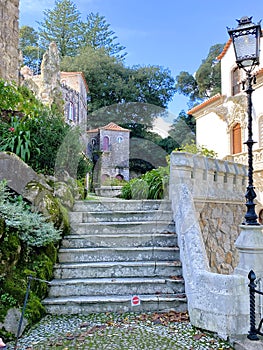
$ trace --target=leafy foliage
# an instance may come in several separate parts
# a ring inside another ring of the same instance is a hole
[[[11,117],[11,122],[8,126],[6,123],[1,125],[2,129],[2,137],[0,141],[0,151],[10,151],[18,155],[21,159],[25,161],[29,161],[30,157],[31,141],[31,134],[26,123],[21,121],[16,117]]]
[[[184,95],[184,96],[188,96],[191,101],[194,101],[199,98],[199,93],[197,81],[195,79],[191,74],[185,71],[182,71],[176,78],[176,83],[175,87],[177,92]]]
[[[7,82],[0,78],[0,113],[2,117],[5,121],[10,121],[10,116],[26,116],[32,119],[43,115],[49,113],[49,109],[40,102],[29,89],[23,86],[18,86],[11,82]]]
[[[38,33],[33,27],[27,26],[23,26],[20,28],[19,37],[19,48],[22,50],[23,54],[23,60],[25,65],[31,68],[32,71],[36,74],[38,74],[40,68],[41,58],[44,54],[44,50],[39,47],[38,38]]]
[[[213,96],[221,91],[221,68],[220,63],[216,59],[222,50],[224,45],[222,44],[216,44],[211,47],[209,51],[208,56],[202,62],[196,73],[193,75],[187,72],[183,71],[176,77],[176,90],[177,92],[189,97],[190,103],[191,104],[200,102],[204,99]]]
[[[25,87],[18,87],[14,84],[5,82],[0,79],[0,114],[3,118],[0,122],[0,151],[9,151],[15,153],[36,171],[50,175],[54,174],[58,151],[64,140],[70,132],[70,127],[65,123],[64,116],[57,112],[55,113],[36,99],[32,92]],[[79,169],[78,176],[83,177],[85,172],[89,169],[90,165],[86,158],[81,157],[81,154],[79,138],[68,136],[70,141],[67,145],[71,145],[71,150],[67,157],[73,157],[67,161],[69,165],[71,161],[70,171],[75,173],[75,169]],[[80,162],[80,164],[74,164],[75,160]],[[73,162],[75,167],[73,172]]]
[[[216,57],[220,54],[223,49],[224,44],[216,44],[211,47],[208,54],[207,59],[203,60],[201,65],[198,69],[195,76],[196,82],[197,82],[200,96],[206,98],[214,95],[221,92],[221,68],[220,64],[217,60]]]
[[[117,59],[106,54],[104,49],[99,49],[95,50],[90,47],[85,47],[80,54],[74,57],[65,57],[61,62],[61,69],[65,71],[83,71],[89,86],[89,108],[90,112],[98,111],[100,113],[99,109],[108,106],[115,105],[115,114],[119,115],[119,107],[123,113],[124,103],[136,102],[154,105],[159,107],[166,108],[169,102],[172,98],[174,94],[174,80],[171,75],[169,70],[158,66],[149,66],[143,67],[139,66],[135,66],[131,68],[124,66],[123,62],[117,60]],[[123,119],[119,123],[126,123],[130,120]],[[93,118],[97,121],[97,115]]]
[[[191,143],[195,141],[195,130],[196,132],[195,125],[195,120],[193,116],[187,114],[183,111],[181,111],[178,117],[175,119],[170,131],[169,132],[170,137],[174,140],[174,144],[175,146],[174,148],[182,147],[184,144]]]
[[[37,59],[38,47],[38,36],[39,38],[40,50],[46,50],[51,42],[55,41],[58,47],[61,57],[68,56],[73,56],[79,54],[79,49],[87,46],[96,50],[102,48],[108,55],[113,56],[121,60],[125,57],[126,53],[121,52],[126,48],[116,42],[117,37],[104,17],[97,13],[90,12],[87,16],[87,22],[81,21],[81,15],[76,6],[71,0],[55,0],[55,7],[44,11],[44,17],[43,21],[39,23],[39,32],[36,32],[33,28],[25,26],[20,29],[20,47],[23,52],[25,64],[31,66],[31,63]]]
[[[135,178],[126,183],[122,188],[121,197],[125,199],[163,199],[167,193],[167,189],[169,181],[169,167],[168,166],[164,167],[160,167],[147,172],[139,178]]]
[[[104,16],[99,15],[99,13],[95,13],[91,12],[91,13],[87,15],[87,22],[83,23],[84,33],[84,44],[93,48],[94,49],[99,49],[103,48],[108,54],[108,55],[117,57],[119,59],[123,59],[126,55],[126,53],[121,53],[125,48],[125,47],[116,42],[117,37],[114,31],[110,29],[110,24],[106,20]]]
[[[36,246],[38,247],[45,246],[52,242],[57,241],[60,239],[61,234],[59,230],[55,229],[53,224],[47,221],[45,217],[38,213],[32,211],[26,207],[25,203],[20,201],[13,202],[8,199],[8,194],[6,185],[6,181],[0,181],[0,217],[4,219],[7,228],[15,228],[19,234],[19,238],[29,246]]]
[[[73,56],[81,45],[82,40],[82,24],[80,14],[75,4],[70,0],[55,0],[55,7],[44,11],[44,17],[43,21],[39,23],[39,30],[40,45],[45,51],[51,42],[55,41],[61,56]]]
[[[184,146],[174,150],[177,151],[186,152],[194,154],[199,154],[208,157],[212,158],[216,158],[217,157],[217,153],[215,151],[207,149],[205,146],[201,145],[197,145],[193,142],[189,144],[185,144]]]

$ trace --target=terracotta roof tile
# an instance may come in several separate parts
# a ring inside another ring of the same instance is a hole
[[[130,130],[123,128],[120,126],[112,122],[111,122],[105,126],[100,128],[101,129],[106,130],[121,131],[125,131],[129,132]]]
[[[123,128],[120,126],[112,122],[111,122],[105,126],[94,129],[89,130],[86,132],[91,133],[99,132],[99,130],[106,130],[119,131],[123,131],[130,132],[130,130],[128,129]]]
[[[186,113],[188,114],[189,114],[189,115],[194,113],[203,108],[211,103],[216,101],[222,97],[223,96],[219,93],[218,93],[202,103],[194,107]]]
[[[217,59],[220,60],[222,59],[228,50],[228,49],[230,46],[232,42],[232,39],[230,38],[225,45],[223,49],[223,50],[219,56],[217,56]],[[261,32],[263,35],[263,30]]]
[[[225,45],[220,55],[218,56],[217,57],[218,60],[221,60],[224,56],[226,53],[232,42],[232,39],[229,39]]]

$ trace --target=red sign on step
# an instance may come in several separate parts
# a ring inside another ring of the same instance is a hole
[[[139,296],[135,295],[136,296],[132,296],[131,301],[131,305],[134,306],[140,305],[140,300]]]

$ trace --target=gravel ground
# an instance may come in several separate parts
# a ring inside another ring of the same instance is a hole
[[[194,349],[201,350],[208,350],[215,349],[219,350],[228,349],[233,349],[230,344],[210,333],[199,330],[192,326],[187,319],[187,315],[173,312],[159,314],[155,313],[143,314],[128,313],[124,314],[98,314],[66,316],[47,316],[20,338],[17,345],[17,350],[34,350],[53,349],[62,350],[77,349],[112,350],[116,349],[121,350],[177,350],[175,349],[188,350]],[[7,349],[14,349],[14,343],[7,344]]]

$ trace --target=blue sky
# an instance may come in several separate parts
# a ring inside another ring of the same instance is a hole
[[[245,15],[253,17],[253,21],[257,22],[263,19],[263,0],[257,0],[252,1],[244,0],[151,0],[73,0],[82,15],[83,21],[89,12],[97,12],[104,16],[115,32],[121,44],[125,46],[127,51],[126,64],[130,66],[135,64],[146,65],[159,65],[170,69],[174,78],[182,71],[186,71],[192,74],[197,70],[201,63],[206,57],[211,46],[218,43],[225,43],[229,38],[226,27],[236,27],[236,20]],[[55,0],[20,0],[20,26],[27,25],[37,28],[37,22],[43,18],[43,9],[54,8]],[[182,109],[187,110],[187,99],[177,94],[169,105],[169,111],[176,117]]]

